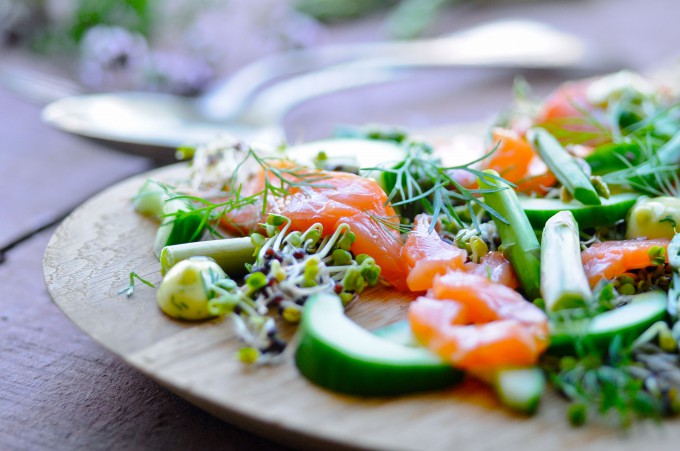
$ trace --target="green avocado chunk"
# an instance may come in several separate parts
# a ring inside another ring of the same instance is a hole
[[[299,331],[301,337],[295,355],[296,365],[301,374],[315,384],[330,390],[346,394],[364,396],[387,396],[442,389],[460,382],[463,378],[463,372],[452,367],[424,348],[409,347],[377,336],[362,328],[345,316],[340,298],[331,294],[318,294],[311,297],[306,303]]]
[[[584,205],[576,201],[565,203],[558,199],[554,199],[519,197],[520,204],[524,210],[531,224],[534,229],[542,230],[548,220],[558,212],[566,210],[570,211],[581,228],[587,228],[612,224],[626,217],[628,212],[640,195],[636,193],[622,193],[611,196],[608,200],[602,199],[602,205]]]

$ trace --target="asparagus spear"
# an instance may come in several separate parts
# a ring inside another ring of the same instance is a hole
[[[161,269],[163,275],[172,267],[180,261],[188,259],[195,256],[203,256],[212,258],[230,277],[236,277],[241,276],[247,273],[245,265],[255,261],[254,253],[255,247],[250,237],[243,237],[239,238],[231,238],[173,245],[164,247],[160,255]]]
[[[512,265],[527,297],[531,300],[540,297],[540,245],[532,227],[517,198],[515,191],[507,184],[491,177],[480,176],[478,180],[480,188],[492,190],[483,194],[485,202],[507,220],[507,225],[501,221],[495,221],[503,246],[504,253]],[[494,176],[498,176],[497,172],[490,170],[483,171]]]
[[[600,205],[601,201],[598,193],[588,177],[576,161],[549,132],[540,128],[533,128],[527,132],[527,138],[534,148],[557,178],[566,188],[574,198],[585,205]]]
[[[584,306],[592,300],[592,293],[582,264],[578,231],[578,226],[571,212],[567,211],[560,211],[547,221],[543,232],[541,244],[541,290],[547,311],[557,311],[562,309],[575,308]]]

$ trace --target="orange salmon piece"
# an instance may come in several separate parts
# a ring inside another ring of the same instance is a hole
[[[357,238],[350,249],[355,255],[366,254],[374,258],[375,262],[381,269],[380,275],[395,288],[402,291],[407,291],[406,279],[407,273],[400,259],[402,244],[401,238],[398,232],[379,223],[367,213],[362,212],[350,217],[341,218],[336,224],[335,228],[343,223],[347,223]]]
[[[312,185],[289,189],[289,195],[269,199],[264,218],[262,214],[262,204],[253,204],[225,215],[220,224],[228,229],[248,233],[256,229],[258,223],[264,222],[268,213],[274,213],[288,217],[291,221],[291,230],[303,231],[319,222],[323,227],[325,235],[333,234],[340,224],[347,223],[356,237],[351,250],[357,255],[362,253],[370,255],[381,268],[381,276],[388,282],[399,289],[406,290],[406,272],[401,263],[400,255],[403,244],[399,232],[390,228],[374,219],[371,215],[399,223],[393,208],[387,204],[387,196],[377,183],[372,180],[348,173],[309,170],[317,179]],[[264,189],[264,172],[243,185],[242,192],[244,196],[256,194]],[[278,179],[270,174],[270,183],[277,183]],[[293,164],[288,161],[280,164]]]
[[[659,246],[666,249],[666,262],[667,260],[667,248],[670,240],[663,238],[654,239],[610,241],[595,243],[581,253],[585,272],[592,287],[602,279],[613,279],[631,270],[640,269],[653,265],[648,252],[652,247]]]
[[[607,123],[602,120],[603,113],[602,109],[589,103],[587,96],[587,90],[595,79],[586,79],[564,83],[546,98],[541,106],[535,121],[537,125],[545,128],[553,134],[563,145],[572,144],[583,144],[594,146],[610,141],[594,120],[600,123]]]
[[[339,217],[351,217],[362,211],[350,205],[345,204],[332,200],[320,193],[310,190],[307,194],[297,193],[293,195],[277,199],[275,207],[271,209],[272,212],[283,215],[291,219],[292,222],[291,227],[292,230],[304,231],[314,224],[319,222],[324,227],[324,231],[334,230]]]
[[[557,180],[528,142],[522,138],[519,134],[512,130],[500,128],[494,128],[492,132],[493,146],[498,146],[494,152],[481,163],[482,169],[491,169],[496,171],[507,180],[517,185],[520,192],[536,192],[543,193],[556,184]]]
[[[462,272],[452,272],[436,277],[433,288],[426,297],[420,297],[409,306],[408,317],[414,335],[429,349],[454,366],[471,371],[483,371],[505,366],[535,364],[541,354],[549,345],[548,322],[545,313],[508,287],[490,281],[484,277]]]
[[[435,276],[444,274],[450,270],[462,269],[468,253],[454,245],[443,241],[435,231],[430,232],[430,218],[426,215],[419,215],[415,219],[413,228],[409,234],[401,252],[401,259],[403,266],[407,268],[408,272],[406,283],[411,291],[425,291],[432,287]]]
[[[473,274],[487,278],[491,281],[502,284],[510,288],[515,289],[519,287],[519,282],[513,269],[510,263],[500,251],[493,251],[488,253],[481,258],[479,263],[475,263],[471,262],[465,263],[464,268],[467,273]]]
[[[262,201],[257,201],[253,203],[225,213],[220,219],[220,226],[230,233],[238,235],[247,235],[258,228],[259,223],[266,219],[267,213],[262,214],[263,211]],[[240,187],[240,197],[245,198],[263,192],[265,184],[265,172],[262,170],[254,176],[245,181]],[[286,160],[276,160],[268,163],[275,168],[292,168],[296,166],[293,162]],[[280,184],[280,179],[271,170],[268,175],[270,183],[277,185]],[[263,210],[267,211],[272,210],[275,199],[271,198],[267,200],[268,206]],[[292,181],[297,178],[289,174],[286,178]],[[309,174],[314,174],[318,171],[310,170]],[[213,202],[220,202],[226,199],[218,199]]]
[[[570,119],[582,119],[585,113],[593,108],[587,100],[587,90],[593,80],[587,80],[573,81],[562,84],[543,101],[536,119],[537,124],[558,123]]]

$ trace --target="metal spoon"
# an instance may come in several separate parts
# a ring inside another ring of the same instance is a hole
[[[250,141],[279,144],[285,140],[280,123],[286,113],[295,105],[315,97],[345,89],[394,80],[406,75],[402,68],[441,66],[461,66],[546,69],[585,68],[604,61],[589,59],[583,41],[544,25],[528,21],[506,20],[487,24],[446,37],[423,41],[371,44],[348,47],[335,47],[277,56],[260,66],[262,77],[244,85],[245,75],[259,65],[248,67],[234,77],[223,87],[209,96],[193,100],[176,96],[146,93],[114,93],[69,97],[50,104],[43,110],[43,119],[48,123],[65,131],[101,141],[120,149],[166,161],[172,158],[177,147],[203,142],[219,135],[231,135]],[[316,54],[319,62],[343,52],[351,54],[355,60],[299,76],[273,85],[259,95],[244,109],[258,83],[266,78],[266,67],[270,68],[269,77],[291,71],[290,66],[309,60]]]

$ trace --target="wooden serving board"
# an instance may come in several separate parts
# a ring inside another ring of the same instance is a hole
[[[279,366],[247,368],[234,358],[238,343],[228,320],[190,323],[171,320],[157,308],[154,290],[140,283],[129,299],[116,293],[128,284],[129,273],[133,271],[155,283],[160,283],[159,266],[151,250],[157,223],[133,212],[130,200],[147,177],[169,180],[187,173],[185,165],[176,165],[129,179],[99,194],[80,207],[63,222],[49,243],[44,260],[45,279],[51,296],[66,315],[95,340],[118,355],[129,364],[182,397],[229,422],[262,435],[294,446],[320,448],[330,445],[353,448],[398,449],[451,449],[464,450],[520,448],[524,450],[591,449],[677,449],[680,442],[680,422],[672,421],[659,426],[647,424],[624,434],[603,426],[591,425],[578,429],[569,427],[565,415],[567,404],[554,393],[545,394],[538,416],[528,418],[510,413],[497,402],[489,389],[473,381],[447,391],[379,399],[366,399],[337,395],[314,386],[298,374],[290,356]],[[409,296],[383,288],[368,292],[348,309],[348,315],[366,328],[378,327],[404,317]]]

